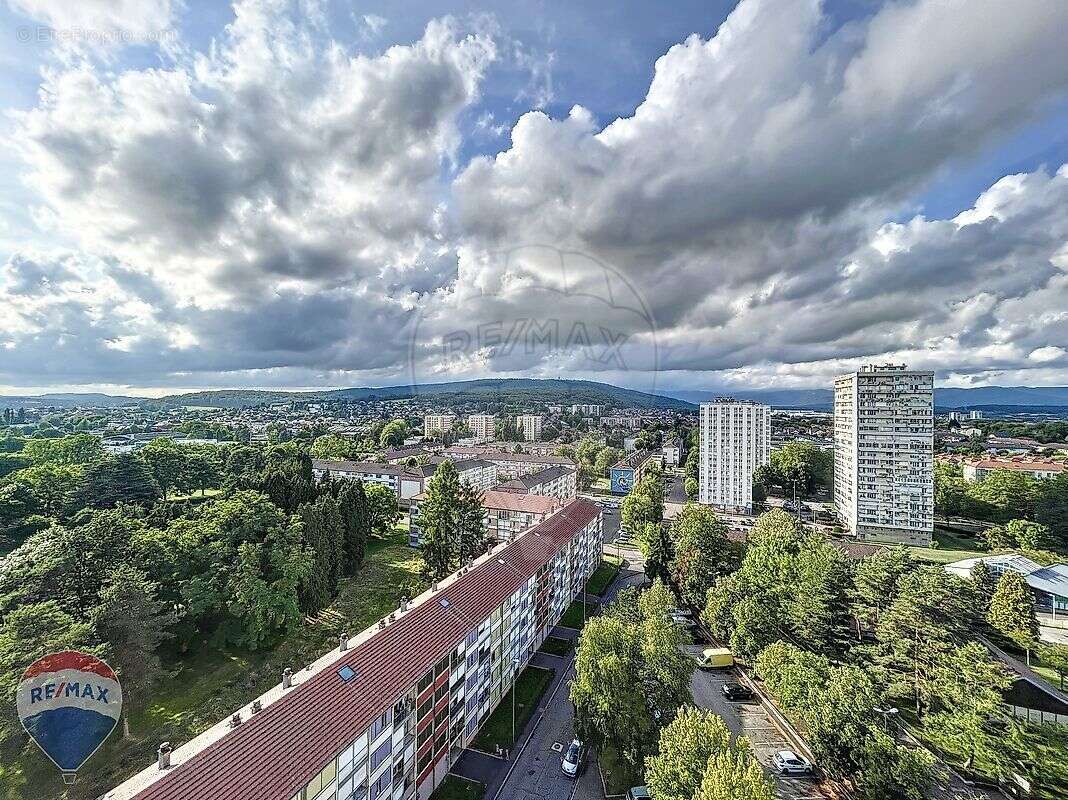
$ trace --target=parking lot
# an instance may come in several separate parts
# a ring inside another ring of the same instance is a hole
[[[748,702],[731,702],[724,697],[721,687],[728,682],[738,682],[734,670],[698,670],[694,673],[691,683],[694,701],[700,707],[712,710],[724,720],[732,734],[745,736],[749,739],[755,755],[768,774],[775,778],[777,796],[789,800],[800,800],[804,798],[821,798],[827,796],[820,788],[818,780],[810,777],[782,777],[775,774],[771,767],[771,758],[778,750],[793,749],[773,723],[762,705],[756,700]],[[692,646],[691,651],[699,652],[703,646]]]

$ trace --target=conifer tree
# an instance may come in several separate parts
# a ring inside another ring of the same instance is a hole
[[[457,547],[459,564],[464,564],[480,555],[484,551],[486,537],[484,511],[482,503],[483,493],[469,482],[463,482],[460,487],[458,501],[458,542]]]
[[[450,461],[444,461],[438,467],[434,475],[428,482],[424,500],[421,505],[419,518],[422,531],[422,575],[425,580],[438,581],[450,574],[458,553],[458,544],[460,493],[460,484],[454,464]]]
[[[989,623],[997,630],[1026,650],[1029,662],[1030,649],[1039,636],[1039,628],[1035,612],[1034,595],[1021,574],[1014,571],[1007,571],[998,582],[991,599],[988,617]]]

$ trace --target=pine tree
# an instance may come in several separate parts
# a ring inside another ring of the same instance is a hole
[[[341,571],[344,532],[337,504],[332,496],[325,494],[314,503],[307,503],[301,506],[298,512],[303,526],[303,540],[314,552],[312,570],[301,586],[300,596],[302,610],[313,613],[327,606],[336,594]]]
[[[422,531],[422,575],[425,580],[438,581],[450,574],[457,554],[459,522],[459,496],[460,488],[457,470],[451,461],[444,461],[438,467],[434,475],[428,482],[424,500],[421,505],[419,518]]]
[[[362,565],[370,532],[371,522],[369,506],[362,480],[344,481],[336,493],[344,529],[342,561],[342,573],[346,576],[353,576]]]
[[[1034,596],[1022,575],[1014,571],[1007,571],[998,582],[991,599],[988,617],[989,623],[997,630],[1026,650],[1029,662],[1030,649],[1039,636],[1039,628],[1035,611]]]
[[[484,551],[486,538],[485,523],[485,512],[482,505],[483,493],[469,482],[462,482],[459,493],[458,520],[458,558],[460,564],[464,564],[480,555]]]
[[[124,700],[122,721],[124,738],[130,738],[129,715],[134,702],[146,699],[153,686],[165,673],[158,651],[160,644],[172,635],[169,629],[176,621],[175,613],[158,598],[158,586],[150,581],[143,572],[124,564],[111,574],[109,585],[101,592],[99,605],[89,614],[97,633],[108,646],[108,661],[117,673],[123,689]]]

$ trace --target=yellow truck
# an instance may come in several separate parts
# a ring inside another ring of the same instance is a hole
[[[695,656],[699,667],[702,669],[726,669],[734,666],[734,659],[732,653],[728,648],[705,648],[700,655]]]

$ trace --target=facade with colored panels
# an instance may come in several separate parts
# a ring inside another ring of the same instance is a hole
[[[597,505],[577,499],[513,541],[496,547],[479,559],[292,677],[292,686],[279,685],[237,713],[241,723],[223,722],[173,752],[170,766],[152,766],[102,797],[106,800],[426,800],[476,734],[593,571],[601,557],[602,519]]]

